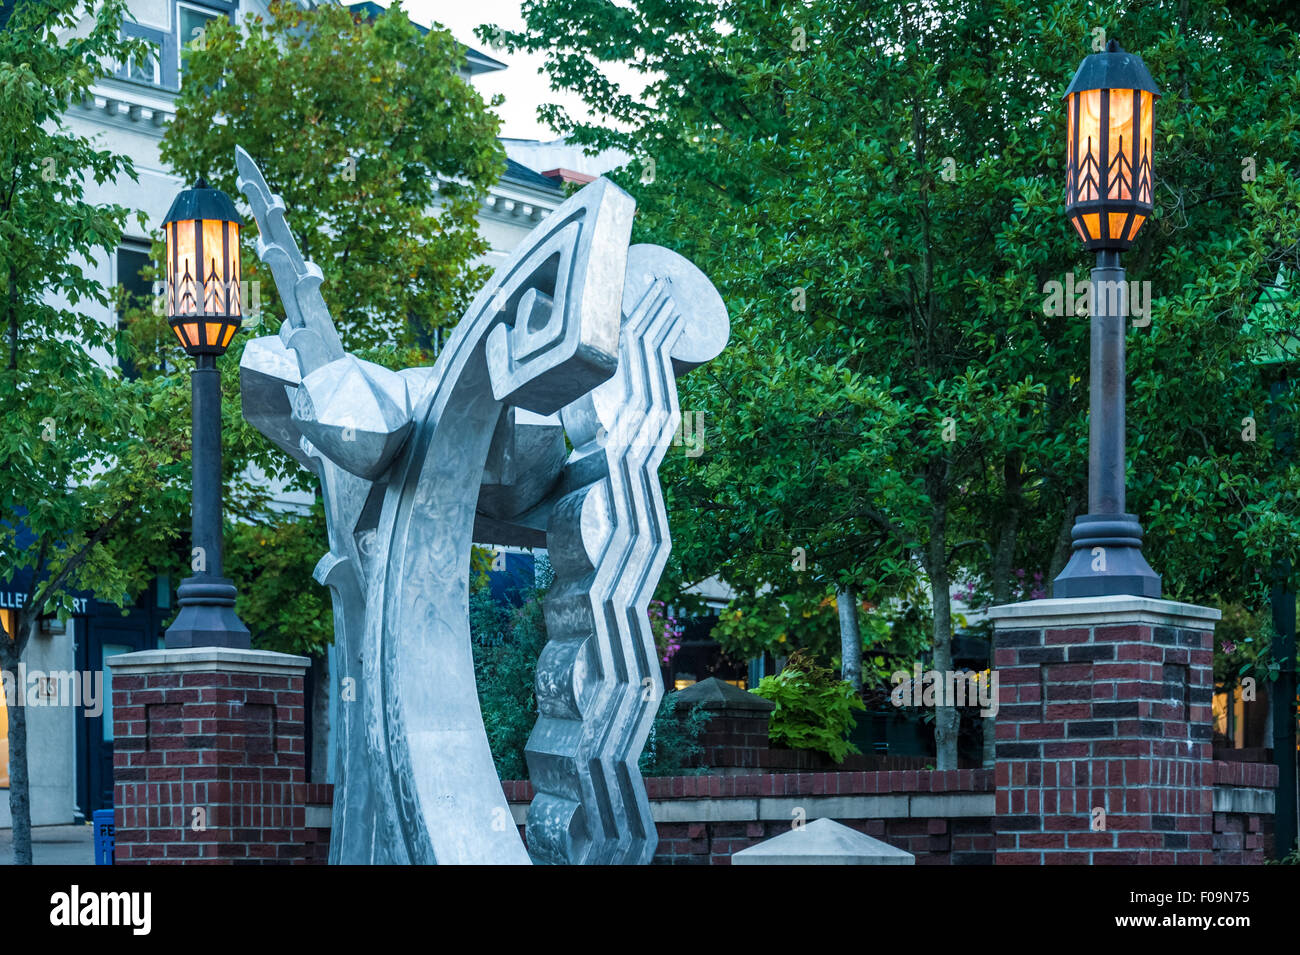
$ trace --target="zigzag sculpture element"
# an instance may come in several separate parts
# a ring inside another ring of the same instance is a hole
[[[270,267],[287,314],[279,335],[249,341],[240,366],[245,418],[320,478],[331,546],[315,577],[332,589],[341,693],[335,737],[336,771],[331,863],[529,863],[647,863],[658,842],[637,763],[662,693],[657,653],[645,611],[671,546],[657,472],[678,420],[676,377],[719,354],[729,335],[725,306],[708,280],[688,261],[662,247],[628,244],[634,206],[631,197],[603,178],[578,191],[534,230],[477,295],[432,367],[391,371],[345,353],[320,294],[321,272],[302,259],[284,217],[286,211],[246,152],[236,150],[241,186],[259,226],[258,254]],[[548,637],[536,671],[539,718],[525,752],[536,796],[528,810],[525,851],[496,776],[477,700],[468,623],[469,558],[472,541],[547,548],[557,574],[544,606]]]

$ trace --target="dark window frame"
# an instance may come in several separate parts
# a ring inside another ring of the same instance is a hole
[[[125,20],[121,25],[122,36],[148,40],[158,48],[159,64],[159,79],[156,84],[129,77],[126,63],[119,63],[113,73],[116,79],[153,89],[178,90],[176,70],[178,59],[175,43],[175,33]]]
[[[145,240],[124,237],[114,252],[113,263],[113,286],[118,287],[127,287],[122,275],[123,267],[122,257],[124,253],[142,256],[144,260],[141,267],[145,264],[155,264],[151,257],[151,244]],[[124,377],[129,380],[140,377],[139,368],[132,362],[123,358],[120,354],[114,354],[114,361]],[[152,285],[141,284],[136,294],[143,294],[147,306],[154,293]],[[114,317],[119,336],[125,332],[122,315],[115,313]],[[142,282],[139,278],[137,273],[136,282]],[[163,372],[167,370],[164,363]]]
[[[238,6],[237,2],[226,3],[221,0],[175,0],[172,6],[172,32],[173,54],[171,60],[175,76],[174,89],[179,90],[183,77],[181,62],[187,38],[181,36],[181,11],[182,7],[204,14],[210,14],[209,19],[215,19],[224,15],[233,26],[236,22],[235,16]]]

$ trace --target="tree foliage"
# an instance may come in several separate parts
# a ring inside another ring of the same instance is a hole
[[[734,603],[721,611],[711,635],[731,657],[742,659],[768,655],[779,660],[801,649],[839,669],[839,624],[835,594],[813,590],[770,591]],[[889,676],[900,665],[911,665],[928,641],[930,622],[923,594],[914,592],[880,606],[861,600],[858,613],[862,644],[862,681],[867,687],[887,684]]]
[[[487,587],[478,587],[470,595],[470,625],[480,706],[496,768],[501,779],[527,779],[528,775],[525,757],[526,743],[537,718],[536,700],[534,684],[538,657],[547,639],[542,608],[545,587],[525,593],[519,606],[506,605],[494,599]]]
[[[1261,342],[1244,321],[1265,288],[1300,255],[1300,187],[1294,175],[1300,156],[1300,44],[1277,4],[1267,22],[1250,19],[1247,4],[1096,4],[1019,0],[993,4],[735,0],[634,0],[626,4],[536,0],[524,5],[525,30],[497,34],[508,46],[545,54],[553,85],[582,95],[597,119],[583,122],[552,106],[542,112],[562,133],[592,148],[621,147],[637,158],[613,177],[638,199],[637,239],[665,244],[690,257],[718,285],[731,312],[732,339],[722,356],[683,383],[682,405],[711,422],[702,458],[666,461],[677,569],[688,582],[718,571],[752,603],[766,585],[781,595],[835,583],[877,600],[922,572],[931,592],[933,666],[952,669],[950,588],[957,575],[979,575],[1005,600],[1017,565],[1055,575],[1068,556],[1070,525],[1087,507],[1088,319],[1045,309],[1049,281],[1086,283],[1087,257],[1063,213],[1064,87],[1102,33],[1141,53],[1164,94],[1156,109],[1156,210],[1124,262],[1132,280],[1151,282],[1151,324],[1129,330],[1129,506],[1145,522],[1148,555],[1172,598],[1261,600],[1275,556],[1295,553],[1300,534],[1296,469],[1275,462],[1266,383],[1253,359]],[[944,706],[936,723],[940,768],[955,766],[956,711]],[[643,89],[619,88],[604,75],[617,62],[645,79]],[[1254,411],[1258,440],[1242,441],[1242,418]],[[806,570],[790,557],[803,547]]]
[[[247,521],[231,522],[226,531],[227,556],[224,569],[239,591],[238,613],[255,637],[255,647],[303,655],[319,654],[333,639],[333,622],[328,590],[316,585],[311,575],[322,555],[329,549],[322,506],[318,500],[307,515],[271,510],[263,516]]]
[[[180,175],[207,177],[209,183],[237,196],[234,146],[242,146],[258,164],[272,190],[284,196],[290,225],[304,257],[319,264],[326,277],[320,288],[346,348],[400,368],[426,357],[434,330],[452,326],[486,275],[473,261],[489,249],[477,229],[477,212],[490,187],[505,169],[496,116],[460,72],[465,52],[444,29],[419,30],[396,4],[371,21],[357,18],[345,8],[329,4],[309,10],[276,0],[267,21],[251,15],[240,30],[220,18],[206,31],[201,48],[192,51],[175,118],[163,139],[161,155]],[[244,257],[250,278],[266,277],[252,255]],[[257,226],[249,221],[244,236],[254,238]]]
[[[126,381],[106,360],[113,352],[116,330],[87,313],[110,304],[112,296],[87,266],[115,250],[131,212],[120,205],[86,202],[85,186],[135,178],[131,162],[68,130],[62,116],[103,73],[103,63],[129,55],[135,46],[118,35],[125,7],[120,0],[91,4],[75,0],[17,3],[0,25],[0,322],[4,342],[0,398],[0,580],[28,582],[11,639],[0,637],[0,666],[13,674],[41,615],[70,616],[74,591],[88,591],[101,601],[121,605],[131,602],[169,557],[177,532],[174,520],[186,482],[188,442],[174,431],[158,425],[170,415],[171,383],[165,376],[148,381]],[[31,863],[25,708],[9,709],[11,788],[16,862]]]
[[[174,121],[163,138],[161,154],[175,171],[190,179],[200,176],[237,199],[234,146],[246,149],[288,207],[287,221],[305,258],[315,262],[325,275],[320,289],[347,349],[395,369],[432,362],[437,333],[453,325],[488,271],[476,262],[489,248],[476,226],[480,204],[504,168],[496,116],[460,72],[465,52],[444,29],[420,30],[397,5],[367,21],[332,3],[304,11],[295,4],[275,2],[269,19],[247,16],[238,28],[216,20],[191,51]],[[239,611],[263,648],[318,654],[332,638],[332,619],[325,593],[310,580],[311,568],[327,548],[319,504],[303,517],[269,509],[273,486],[315,491],[313,478],[241,419],[236,369],[248,334],[242,334],[224,359],[224,424],[228,516],[248,527],[228,526],[229,564],[240,585]],[[282,319],[270,273],[255,257],[256,224],[249,218],[241,233],[245,277],[250,283],[250,333],[271,334]],[[134,338],[143,344],[159,339],[160,318],[138,311]]]

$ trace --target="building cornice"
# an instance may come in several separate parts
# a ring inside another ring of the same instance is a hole
[[[161,139],[163,127],[175,116],[174,100],[165,93],[152,92],[129,82],[107,79],[92,85],[88,93],[72,106],[71,115],[84,119],[98,121],[114,127],[125,128]]]
[[[94,84],[83,98],[72,106],[68,114],[82,120],[161,139],[167,124],[175,115],[174,94],[109,77]],[[565,195],[512,180],[508,174],[492,186],[481,206],[481,214],[488,219],[515,224],[537,224],[564,201]]]

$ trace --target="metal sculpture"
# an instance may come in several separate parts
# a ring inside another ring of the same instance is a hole
[[[722,298],[698,269],[667,248],[628,244],[635,202],[608,180],[598,179],[568,199],[527,237],[475,298],[432,367],[393,372],[345,353],[320,293],[321,271],[301,258],[279,196],[272,195],[251,157],[239,149],[239,184],[259,225],[258,255],[271,269],[287,315],[279,334],[249,341],[241,363],[243,414],[266,436],[319,476],[331,545],[314,575],[332,591],[340,686],[352,691],[340,705],[330,863],[529,863],[648,863],[658,840],[637,763],[663,689],[646,610],[671,545],[656,472],[679,420],[675,377],[719,354],[729,334]],[[544,606],[548,637],[536,669],[539,718],[525,750],[535,797],[528,810],[525,851],[495,772],[477,698],[468,622],[470,544],[475,541],[547,548],[556,574]]]

